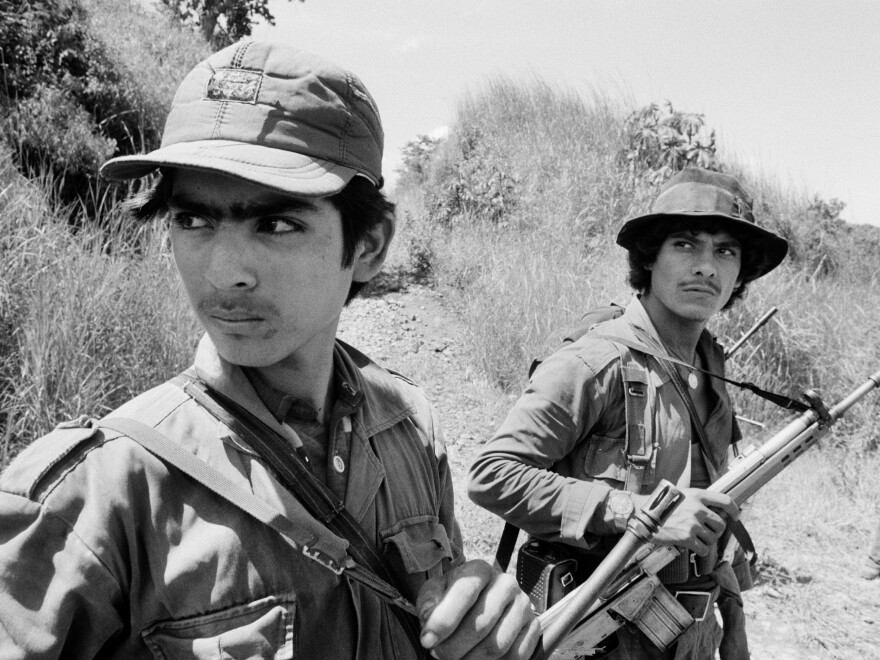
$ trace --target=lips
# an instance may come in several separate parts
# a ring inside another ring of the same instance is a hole
[[[682,285],[682,289],[688,292],[700,293],[710,295],[720,295],[720,288],[713,284],[705,283],[690,283]]]
[[[237,310],[215,309],[206,311],[206,316],[222,321],[229,322],[246,322],[263,320],[262,317],[249,310]]]

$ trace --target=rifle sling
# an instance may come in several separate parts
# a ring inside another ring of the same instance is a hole
[[[341,563],[313,546],[315,539],[295,526],[291,521],[263,500],[242,488],[209,466],[196,456],[183,449],[154,428],[134,419],[119,417],[108,417],[99,420],[98,427],[120,433],[136,442],[165,463],[176,468],[229,503],[277,532],[291,543],[301,553],[338,575],[343,573],[377,592],[385,601],[416,613],[413,607],[395,590],[375,577],[373,573],[359,565],[347,556]]]
[[[511,558],[516,545],[520,529],[515,525],[506,521],[505,523],[496,553],[495,561],[498,569],[502,572],[506,572]]]
[[[209,387],[189,372],[185,372],[171,380],[213,416],[233,430],[272,468],[281,483],[301,501],[311,514],[339,536],[349,541],[349,549],[362,571],[371,573],[371,584],[366,585],[396,607],[391,608],[417,652],[424,655],[424,650],[420,643],[420,623],[413,606],[405,599],[401,581],[387,566],[375,550],[358,523],[331,490],[313,475],[309,467],[292,449],[289,441],[237,403]],[[396,594],[393,600],[384,597],[382,591]]]
[[[684,366],[691,370],[697,371],[735,386],[752,392],[756,395],[769,401],[785,409],[801,412],[810,411],[811,407],[807,404],[782,394],[767,391],[750,382],[736,381],[670,356],[666,353],[658,350],[653,350],[644,345],[614,336],[597,333],[595,336],[621,344],[645,354],[658,358],[662,362],[669,362]]]

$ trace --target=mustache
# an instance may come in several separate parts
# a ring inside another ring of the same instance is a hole
[[[692,280],[684,283],[682,286],[686,288],[692,286],[712,289],[716,294],[721,294],[721,289],[720,285],[716,282],[708,279],[702,280]]]
[[[198,312],[206,316],[233,314],[248,318],[265,318],[279,315],[277,308],[271,301],[254,297],[250,295],[246,296],[215,293],[199,301],[197,308]]]

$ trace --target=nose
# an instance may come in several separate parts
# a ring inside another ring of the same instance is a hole
[[[692,270],[693,275],[698,275],[709,278],[716,276],[717,270],[714,259],[714,249],[710,246],[704,246],[695,252]]]
[[[258,281],[253,256],[247,248],[247,242],[242,240],[232,228],[221,226],[212,239],[207,257],[205,277],[211,285],[220,290],[247,290],[255,287]]]

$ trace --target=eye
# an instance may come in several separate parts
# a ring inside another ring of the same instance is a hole
[[[305,227],[302,223],[290,218],[282,217],[269,217],[260,219],[257,230],[263,233],[274,234],[301,233],[305,231]]]
[[[735,247],[722,247],[717,250],[722,256],[731,257],[737,257],[739,254],[739,248]]]
[[[192,230],[205,228],[210,226],[210,221],[203,217],[193,213],[182,211],[172,211],[170,215],[171,222],[178,228],[184,230]]]
[[[693,247],[693,242],[683,238],[679,238],[677,239],[673,239],[672,245],[677,249],[682,249],[686,250]]]

